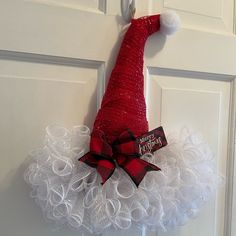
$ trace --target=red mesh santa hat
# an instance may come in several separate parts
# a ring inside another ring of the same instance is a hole
[[[107,89],[104,95],[100,109],[95,120],[93,130],[91,135],[90,152],[78,160],[85,162],[90,166],[96,168],[102,179],[102,184],[112,175],[117,165],[124,169],[130,176],[137,186],[141,182],[147,171],[160,170],[158,167],[139,158],[140,154],[137,148],[136,138],[148,132],[148,122],[146,116],[146,105],[144,95],[144,80],[143,71],[144,49],[147,38],[155,32],[160,31],[165,34],[173,34],[179,26],[180,22],[179,18],[173,11],[169,11],[160,15],[147,16],[137,19],[132,19],[130,26],[125,35],[113,70],[111,74]]]

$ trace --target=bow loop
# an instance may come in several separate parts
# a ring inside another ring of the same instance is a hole
[[[91,138],[90,146],[90,150],[94,155],[101,156],[105,157],[109,159],[112,158],[113,154],[112,146],[109,144],[103,131],[99,130],[94,130],[96,131],[93,131]]]
[[[118,155],[127,156],[139,157],[141,156],[139,152],[138,151],[138,145],[136,141],[136,138],[132,132],[128,129],[121,133],[121,134],[113,143],[113,149],[114,155]]]

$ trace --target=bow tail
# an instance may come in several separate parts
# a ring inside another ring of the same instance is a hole
[[[88,153],[79,159],[79,161],[83,162],[92,167],[97,169],[97,171],[100,175],[102,179],[102,183],[100,184],[103,184],[110,178],[114,171],[116,167],[115,162],[112,160],[104,159],[104,158],[102,159],[95,155],[90,152]]]
[[[121,163],[118,163],[120,167],[124,169],[126,172],[131,178],[137,187],[138,187],[140,183],[143,179],[148,171],[158,171],[162,170],[158,167],[144,160],[138,158],[132,157],[127,157],[125,162]]]
[[[114,171],[116,167],[115,163],[114,163],[111,161],[104,159],[98,161],[97,171],[100,175],[102,179],[102,183],[101,183],[102,185],[110,178]]]

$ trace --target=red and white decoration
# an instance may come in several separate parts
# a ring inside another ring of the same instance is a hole
[[[145,42],[150,35],[160,30],[163,34],[171,34],[179,27],[180,21],[177,15],[173,12],[168,12],[161,15],[148,16],[133,20],[125,36],[105,94],[99,111],[95,120],[92,132],[85,126],[75,126],[70,130],[57,125],[51,125],[46,128],[45,145],[41,148],[30,153],[33,161],[25,172],[25,179],[32,188],[31,195],[42,210],[46,218],[51,220],[61,225],[67,225],[75,229],[86,230],[98,234],[110,229],[127,229],[134,225],[141,228],[144,224],[147,228],[165,230],[184,224],[191,218],[195,217],[202,205],[214,194],[220,179],[217,174],[214,164],[214,157],[208,146],[195,134],[191,133],[186,129],[181,130],[179,136],[165,136],[162,126],[148,133],[148,123],[146,117],[146,106],[144,96],[143,59]]]

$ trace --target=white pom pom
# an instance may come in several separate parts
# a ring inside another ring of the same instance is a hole
[[[160,31],[165,35],[170,35],[176,32],[180,26],[180,19],[176,12],[170,10],[161,14],[160,19],[160,24],[161,26]]]

